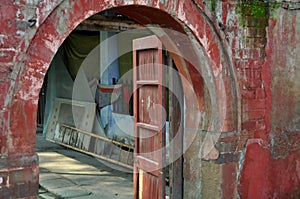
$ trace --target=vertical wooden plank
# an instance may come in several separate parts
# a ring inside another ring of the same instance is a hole
[[[134,194],[134,199],[138,199],[140,190],[139,189],[139,171],[137,167],[137,163],[135,161],[137,160],[137,156],[139,147],[138,139],[137,124],[136,126],[138,119],[139,115],[138,114],[138,105],[137,107],[138,101],[137,102],[138,97],[137,84],[136,85],[137,79],[137,54],[136,50],[133,49],[133,90],[134,92],[133,93],[134,101],[133,99],[134,106],[133,104],[134,120],[134,140],[135,144],[134,153],[134,172],[133,176]]]
[[[170,118],[169,119],[170,123],[169,136],[169,142],[174,141],[174,146],[177,146],[170,149],[170,155],[172,160],[174,160],[173,156],[174,157],[180,157],[176,160],[170,164],[170,182],[171,192],[170,199],[183,199],[183,158],[182,153],[183,155],[183,120],[184,122],[183,114],[183,110],[180,108],[183,108],[184,99],[183,90],[180,77],[178,73],[170,72],[169,75],[170,82],[169,83],[170,92],[169,93],[169,114]],[[167,61],[171,71],[175,71],[175,68],[171,58]],[[178,136],[178,139],[174,140],[174,136]]]
[[[165,146],[164,142],[165,130],[163,118],[163,114],[165,105],[164,89],[164,73],[162,65],[162,45],[156,36],[152,36],[144,38],[133,40],[134,74],[134,114],[135,136],[135,165],[134,167],[136,172],[134,175],[134,198],[153,199],[160,199],[165,198],[165,173],[163,170],[165,155],[163,148]],[[162,150],[161,155],[157,152]]]
[[[160,176],[159,181],[161,188],[160,190],[159,188],[159,195],[162,197],[160,198],[165,198],[166,193],[165,188],[166,184],[165,180],[166,176],[165,169],[165,164],[166,166],[165,159],[166,155],[165,150],[165,142],[166,144],[165,137],[165,130],[163,127],[164,124],[165,126],[162,116],[163,118],[163,114],[164,110],[161,109],[159,115],[159,121],[163,121],[160,124],[159,129],[160,127],[161,131],[159,134],[159,138],[161,142],[162,144],[163,142],[163,147],[161,147],[162,150],[160,166],[161,170],[160,175],[161,173],[161,178]],[[164,67],[162,66],[163,62],[162,54],[162,50],[159,50],[158,53],[158,60],[160,60],[158,63],[158,61],[154,64],[160,64],[160,66],[156,66],[160,68],[160,70],[158,70],[159,86],[159,93],[158,100],[161,106],[165,108],[166,107],[165,94],[165,89],[164,85],[166,85],[164,81],[166,75],[164,71],[165,71]],[[162,49],[162,45],[161,42],[159,48]]]

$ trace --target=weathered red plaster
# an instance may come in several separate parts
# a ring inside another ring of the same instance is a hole
[[[288,48],[294,49],[299,40],[297,32],[294,27],[300,22],[295,21],[295,17],[286,11],[281,10],[278,15],[280,17],[270,19],[268,29],[268,41],[266,49],[266,58],[262,68],[262,79],[264,83],[264,89],[259,89],[257,95],[256,99],[265,99],[265,129],[266,135],[261,136],[257,134],[260,139],[264,140],[265,145],[263,147],[258,141],[247,145],[247,149],[243,166],[239,188],[240,193],[243,198],[251,197],[268,198],[282,198],[299,197],[300,190],[299,165],[300,158],[299,153],[299,147],[296,143],[299,139],[299,131],[288,126],[294,123],[291,122],[296,119],[299,114],[296,110],[297,105],[294,100],[299,100],[299,97],[291,92],[292,88],[298,84],[290,85],[285,83],[287,76],[282,73],[279,74],[275,72],[281,68],[295,67],[288,64],[288,60],[293,60],[293,54],[286,56],[288,52]],[[277,137],[285,134],[292,137],[287,140]],[[283,79],[280,84],[276,83],[276,79]],[[244,127],[249,130],[250,124]],[[251,107],[256,107],[254,103]],[[300,69],[296,67],[295,70]]]
[[[237,4],[233,1],[216,1],[216,9],[212,11],[204,1],[196,0],[161,1],[157,0],[149,1],[140,0],[128,1],[115,0],[107,1],[101,0],[87,1],[83,0],[75,1],[64,0],[60,1],[19,1],[5,0],[0,2],[0,66],[0,153],[0,168],[5,182],[0,189],[0,197],[28,197],[37,195],[38,170],[34,148],[37,102],[45,74],[56,51],[66,37],[79,23],[97,12],[109,9],[125,14],[143,24],[158,24],[163,27],[189,33],[191,41],[196,43],[203,51],[204,57],[208,59],[207,66],[203,66],[201,60],[195,61],[195,66],[177,64],[178,68],[191,83],[196,91],[200,110],[205,112],[205,99],[203,95],[204,85],[208,88],[210,94],[215,100],[212,106],[215,110],[211,116],[211,125],[207,130],[223,132],[221,152],[220,157],[215,164],[222,164],[220,181],[223,198],[237,197],[237,190],[242,198],[285,198],[299,194],[300,180],[299,130],[297,130],[300,116],[298,105],[300,99],[297,80],[289,82],[289,75],[299,69],[300,61],[294,51],[300,41],[298,28],[300,23],[298,11],[290,11],[279,8],[278,16],[256,19],[247,15],[248,22],[255,22],[259,21],[268,27],[243,26],[239,22],[241,16],[236,11]],[[185,176],[189,184],[186,191],[201,181],[199,150],[199,136],[185,156],[186,160]],[[193,52],[190,43],[186,41],[186,46],[181,48],[186,50],[185,55],[195,58],[198,50]],[[28,20],[34,17],[37,19],[37,24],[30,28],[26,26]],[[23,188],[29,192],[24,193],[13,183],[19,183],[26,181]],[[193,119],[188,114],[186,124],[194,126]],[[193,104],[187,104],[187,110],[194,111]],[[193,190],[197,196],[201,196],[201,190]],[[206,71],[206,75],[197,72],[201,69]],[[9,182],[5,180],[10,175],[13,180]],[[180,58],[173,56],[174,60],[180,62]],[[235,157],[240,157],[240,163]],[[20,179],[13,176],[23,176]]]
[[[272,191],[271,193],[272,188],[271,184],[269,180],[270,176],[270,171],[269,167],[270,163],[270,153],[269,149],[262,145],[258,142],[254,142],[247,145],[247,151],[244,158],[245,158],[242,175],[240,180],[239,191],[242,198],[270,198]]]
[[[292,196],[296,197],[299,192],[300,182],[299,177],[300,165],[299,167],[300,160],[299,156],[300,152],[296,152],[290,155],[285,159],[274,160],[270,155],[270,148],[259,141],[257,143],[256,141],[247,145],[247,151],[245,155],[245,160],[241,177],[239,188],[240,194],[242,198],[288,198]]]

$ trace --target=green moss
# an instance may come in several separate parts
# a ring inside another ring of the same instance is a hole
[[[268,4],[263,2],[257,1],[240,1],[237,7],[237,13],[244,16],[250,16],[254,18],[261,18],[267,16],[268,10]]]
[[[215,12],[216,10],[217,4],[217,0],[207,0],[206,3],[206,4],[208,7],[208,8],[211,12]]]
[[[254,20],[260,21],[260,19],[266,19],[270,16],[272,17],[276,16],[278,10],[281,6],[281,4],[277,2],[269,2],[267,3],[262,1],[256,0],[251,1],[249,0],[240,0],[237,5],[237,13],[239,16],[239,21],[243,26],[247,26],[249,25],[249,21]]]
[[[269,3],[269,16],[272,18],[276,18],[277,16],[278,10],[281,8],[282,4],[277,2],[271,2],[273,3]]]
[[[268,3],[263,2],[259,1],[252,1],[242,0],[238,3],[237,8],[237,13],[239,16],[239,22],[242,26],[247,27],[260,27],[263,25],[265,28],[265,21],[267,21],[269,15],[269,11],[268,10],[269,6]]]

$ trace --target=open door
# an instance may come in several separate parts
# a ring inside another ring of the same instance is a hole
[[[165,143],[165,123],[166,119],[165,104],[165,86],[164,88],[165,67],[162,67],[163,60],[162,51],[162,43],[155,35],[143,38],[133,40],[134,90],[134,119],[135,135],[134,188],[134,199],[161,199],[165,198],[165,174],[164,170],[165,162],[165,153],[164,149]]]

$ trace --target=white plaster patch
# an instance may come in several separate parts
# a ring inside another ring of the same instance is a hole
[[[26,0],[26,3],[30,5],[38,5],[39,1],[40,0]]]
[[[115,6],[115,1],[110,0],[106,0],[105,3],[107,7],[111,7]]]
[[[7,37],[7,35],[2,35],[1,33],[0,38],[0,44],[3,45],[4,43],[4,39],[8,38]]]
[[[84,18],[86,19],[91,16],[95,14],[95,11],[91,10],[89,10],[85,13]],[[77,22],[76,27],[77,25],[81,22]]]
[[[179,5],[178,12],[178,18],[183,19],[181,20],[186,21],[186,14],[184,8],[183,10],[183,5],[184,1],[181,1]]]
[[[220,133],[218,133],[216,137],[216,135],[211,135],[207,134],[202,144],[201,145],[198,156],[201,159],[210,160],[214,160],[218,158],[219,156],[219,151],[215,148],[214,143],[216,143],[216,142],[218,138]]]
[[[199,38],[200,41],[204,48],[206,48],[208,42],[206,36],[205,38],[205,34],[204,37],[201,37],[198,32],[198,29],[199,27],[197,23],[195,27],[190,25],[188,26],[196,37]]]
[[[213,72],[215,77],[217,77],[221,74],[222,70],[222,69],[221,65],[220,67],[214,67]]]
[[[51,50],[52,52],[56,52],[57,47],[58,49],[59,44],[59,40],[54,38],[54,36],[50,34],[49,33],[46,37],[47,39],[45,40],[45,44],[47,48]]]
[[[1,50],[2,52],[9,51],[17,52],[17,50],[15,48],[11,47],[9,48],[2,48]]]
[[[262,147],[262,148],[267,149],[269,150],[270,148],[270,144],[267,142],[259,138],[256,138],[252,139],[248,139],[246,143],[246,147],[248,147],[248,146],[253,144],[257,144]]]
[[[38,72],[33,69],[29,68],[27,72],[26,79],[25,81],[29,81],[30,83],[30,84],[27,89],[20,90],[19,95],[20,93],[20,98],[24,100],[24,101],[32,99],[32,97],[38,95],[39,91],[40,88],[42,84],[42,80],[41,79],[34,76],[33,74],[35,74]],[[31,75],[28,75],[29,74]],[[31,92],[28,92],[29,91]]]
[[[197,37],[199,38],[201,43],[206,50],[208,47],[208,37],[207,39],[206,35],[204,35],[203,38],[201,38]],[[197,36],[198,36],[198,35],[197,34]]]
[[[16,13],[16,18],[20,18],[18,17],[23,14],[22,13],[19,8]]]
[[[59,8],[57,12],[58,16],[57,15],[58,24],[56,28],[56,31],[61,35],[65,35],[68,30],[66,22],[70,17],[70,11],[75,3],[76,2],[64,1],[63,1]]]
[[[145,0],[140,0],[139,3],[141,5],[147,5],[147,2],[149,1]],[[156,6],[157,8],[157,5]]]
[[[147,102],[147,109],[150,109],[151,101],[150,95],[149,97],[148,95]]]
[[[17,35],[21,37],[23,37],[25,35],[25,31],[17,30],[16,32],[16,36]]]
[[[60,3],[64,0],[52,1],[48,0],[43,4],[42,9],[40,13],[42,14],[40,15],[48,16],[49,12],[50,14],[51,12],[57,5],[62,4]]]

